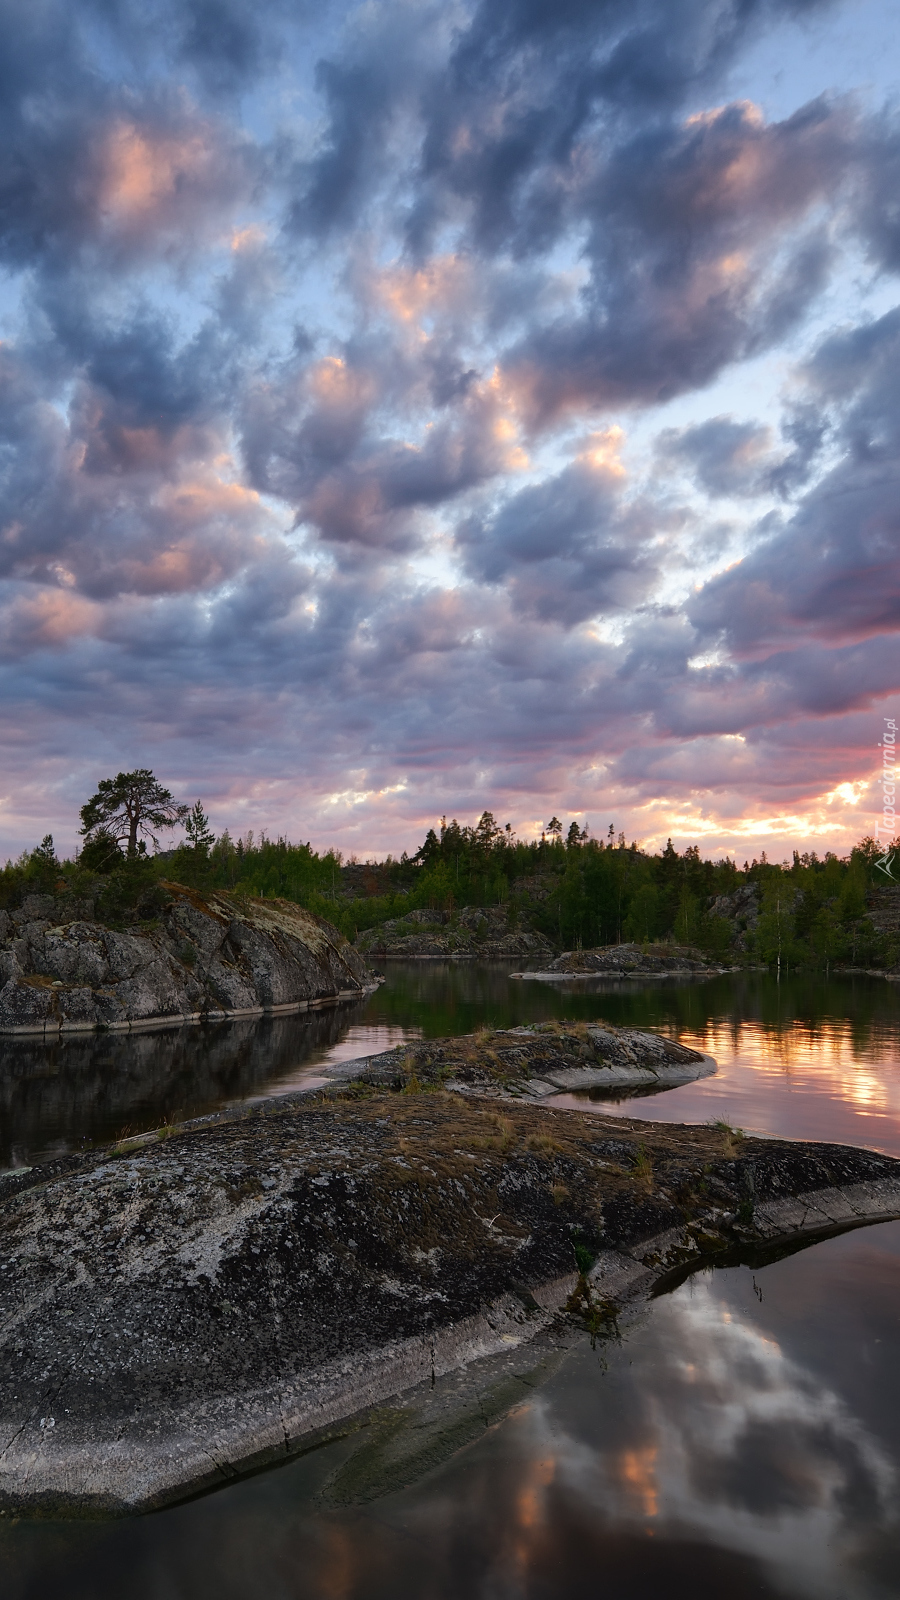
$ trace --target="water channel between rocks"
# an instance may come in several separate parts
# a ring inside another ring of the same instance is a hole
[[[576,1341],[460,1430],[439,1448],[409,1439],[390,1414],[361,1438],[340,1440],[290,1464],[156,1516],[105,1523],[0,1523],[0,1583],[5,1600],[113,1600],[125,1592],[139,1600],[385,1599],[401,1594],[438,1600],[563,1600],[583,1596],[806,1596],[868,1600],[900,1593],[900,1222],[844,1234],[755,1271],[738,1266],[698,1274],[657,1300],[616,1342]],[[0,1166],[33,1164],[65,1150],[312,1083],[323,1062],[378,1052],[407,1037],[437,1037],[564,1015],[658,1029],[717,1057],[716,1076],[660,1095],[610,1104],[567,1095],[555,1103],[665,1121],[725,1121],[755,1133],[841,1141],[900,1155],[900,988],[878,980],[740,975],[694,984],[576,981],[564,987],[511,979],[507,965],[388,963],[385,987],[357,1006],[303,1016],[122,1036],[0,1041]]]

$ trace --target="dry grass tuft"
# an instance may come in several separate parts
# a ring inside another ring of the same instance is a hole
[[[648,1191],[652,1189],[654,1184],[653,1161],[642,1142],[637,1147],[634,1164],[633,1171],[641,1187]]]
[[[740,1154],[741,1146],[746,1138],[743,1130],[733,1128],[724,1120],[720,1119],[712,1122],[708,1125],[722,1137],[722,1153],[727,1157],[733,1157]]]
[[[525,1149],[547,1155],[561,1152],[562,1147],[558,1141],[548,1134],[542,1133],[532,1133],[527,1136],[525,1142]]]
[[[490,1135],[472,1140],[475,1148],[486,1151],[496,1151],[502,1154],[507,1154],[517,1142],[518,1134],[514,1125],[508,1118],[494,1117],[492,1125],[493,1130]]]

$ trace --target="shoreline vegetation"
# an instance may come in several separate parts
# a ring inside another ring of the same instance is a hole
[[[573,821],[566,835],[555,817],[539,840],[522,841],[485,811],[474,827],[444,820],[413,853],[364,863],[282,837],[213,835],[199,803],[189,812],[169,801],[167,827],[186,826],[188,840],[174,849],[147,851],[130,818],[128,837],[117,838],[96,823],[75,860],[59,861],[51,837],[0,870],[0,910],[15,912],[32,893],[92,902],[96,920],[113,929],[157,927],[169,899],[166,879],[206,894],[291,902],[329,922],[365,956],[512,956],[549,968],[555,955],[621,946],[676,946],[711,966],[761,965],[778,970],[900,971],[900,887],[884,875],[882,847],[871,838],[862,839],[846,857],[794,852],[791,862],[705,860],[696,846],[650,853],[610,831],[606,839],[591,838]]]

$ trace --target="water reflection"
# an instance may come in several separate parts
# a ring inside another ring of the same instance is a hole
[[[320,1600],[383,1600],[403,1593],[430,1600],[569,1600],[573,1596],[809,1596],[813,1600],[875,1600],[900,1593],[898,1502],[900,1395],[895,1356],[900,1313],[900,1223],[845,1235],[754,1273],[739,1267],[697,1276],[655,1303],[618,1343],[594,1352],[585,1340],[529,1399],[407,1490],[337,1507],[329,1489],[366,1436],[336,1443],[293,1464],[158,1516],[116,1524],[0,1526],[0,1555],[5,1599],[118,1600],[124,1571],[134,1600],[189,1596],[194,1600]]]
[[[554,987],[510,979],[515,963],[395,962],[386,964],[387,983],[366,1000],[316,1013],[128,1035],[74,1035],[49,1043],[21,1038],[0,1040],[0,1166],[29,1164],[86,1144],[160,1125],[165,1117],[198,1115],[224,1105],[276,1094],[316,1081],[316,1068],[326,1061],[374,1053],[410,1037],[462,1034],[484,1024],[503,1027],[554,1017],[604,1018],[615,1024],[660,1028],[717,1058],[719,1074],[661,1095],[600,1107],[652,1119],[699,1122],[720,1118],[756,1132],[857,1142],[900,1155],[900,989],[882,980],[799,977],[778,983],[767,974],[738,974],[698,984],[595,980]],[[561,1097],[558,1103],[587,1107],[585,1098]]]
[[[619,1343],[594,1352],[585,1341],[521,1404],[402,1491],[344,1505],[334,1486],[366,1479],[355,1466],[366,1435],[333,1444],[280,1469],[154,1517],[107,1524],[0,1524],[0,1576],[5,1600],[117,1600],[124,1587],[135,1600],[321,1600],[383,1600],[405,1593],[428,1600],[568,1600],[572,1597],[810,1596],[812,1600],[877,1600],[900,1595],[900,1223],[845,1234],[754,1273],[739,1267],[694,1277],[655,1303]],[[579,984],[570,991],[512,982],[501,964],[391,963],[386,986],[360,1005],[317,1014],[151,1034],[4,1043],[0,1076],[3,1159],[18,1158],[152,1124],[162,1116],[277,1093],[313,1078],[324,1059],[370,1053],[411,1035],[438,1035],[555,1016],[594,1017],[662,1029],[717,1056],[718,1076],[658,1096],[602,1108],[664,1120],[702,1121],[719,1116],[758,1131],[866,1143],[900,1154],[900,993],[878,980],[774,980],[754,973],[698,985]]]
[[[865,1027],[845,1016],[823,1015],[813,1023],[797,1016],[777,1025],[754,1017],[728,1018],[712,1015],[700,1022],[674,1030],[683,1042],[716,1057],[717,1075],[657,1096],[598,1104],[598,1109],[651,1120],[697,1123],[721,1119],[755,1133],[850,1143],[900,1155],[900,1012],[897,993],[891,989]],[[587,1096],[557,1096],[552,1103],[582,1109],[591,1103]]]
[[[260,1096],[274,1083],[292,1081],[298,1072],[340,1048],[360,1011],[359,1006],[269,1019],[247,1019],[209,1027],[175,1028],[130,1034],[68,1035],[51,1042],[18,1038],[3,1041],[0,1071],[0,1165],[30,1164],[93,1142],[159,1125],[164,1118],[197,1115],[222,1105]]]

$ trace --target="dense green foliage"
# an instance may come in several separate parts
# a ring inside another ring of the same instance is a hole
[[[670,939],[722,957],[734,955],[780,967],[890,966],[900,958],[900,933],[878,930],[869,914],[891,882],[877,863],[883,852],[868,838],[845,857],[795,853],[791,863],[714,861],[701,858],[698,846],[650,854],[610,832],[606,840],[591,839],[573,822],[566,834],[555,816],[540,840],[523,842],[486,812],[472,828],[453,821],[429,832],[414,855],[376,863],[343,862],[340,853],[251,834],[233,840],[227,831],[215,840],[199,802],[188,815],[187,841],[175,850],[152,856],[126,856],[116,841],[97,828],[76,862],[58,863],[50,837],[0,873],[0,905],[15,905],[27,892],[68,892],[93,898],[99,914],[113,922],[152,916],[161,899],[160,880],[167,878],[197,887],[294,900],[336,924],[348,937],[416,908],[432,908],[450,920],[465,905],[504,904],[509,925],[535,928],[562,949]],[[750,887],[750,924],[720,914],[715,900]]]

